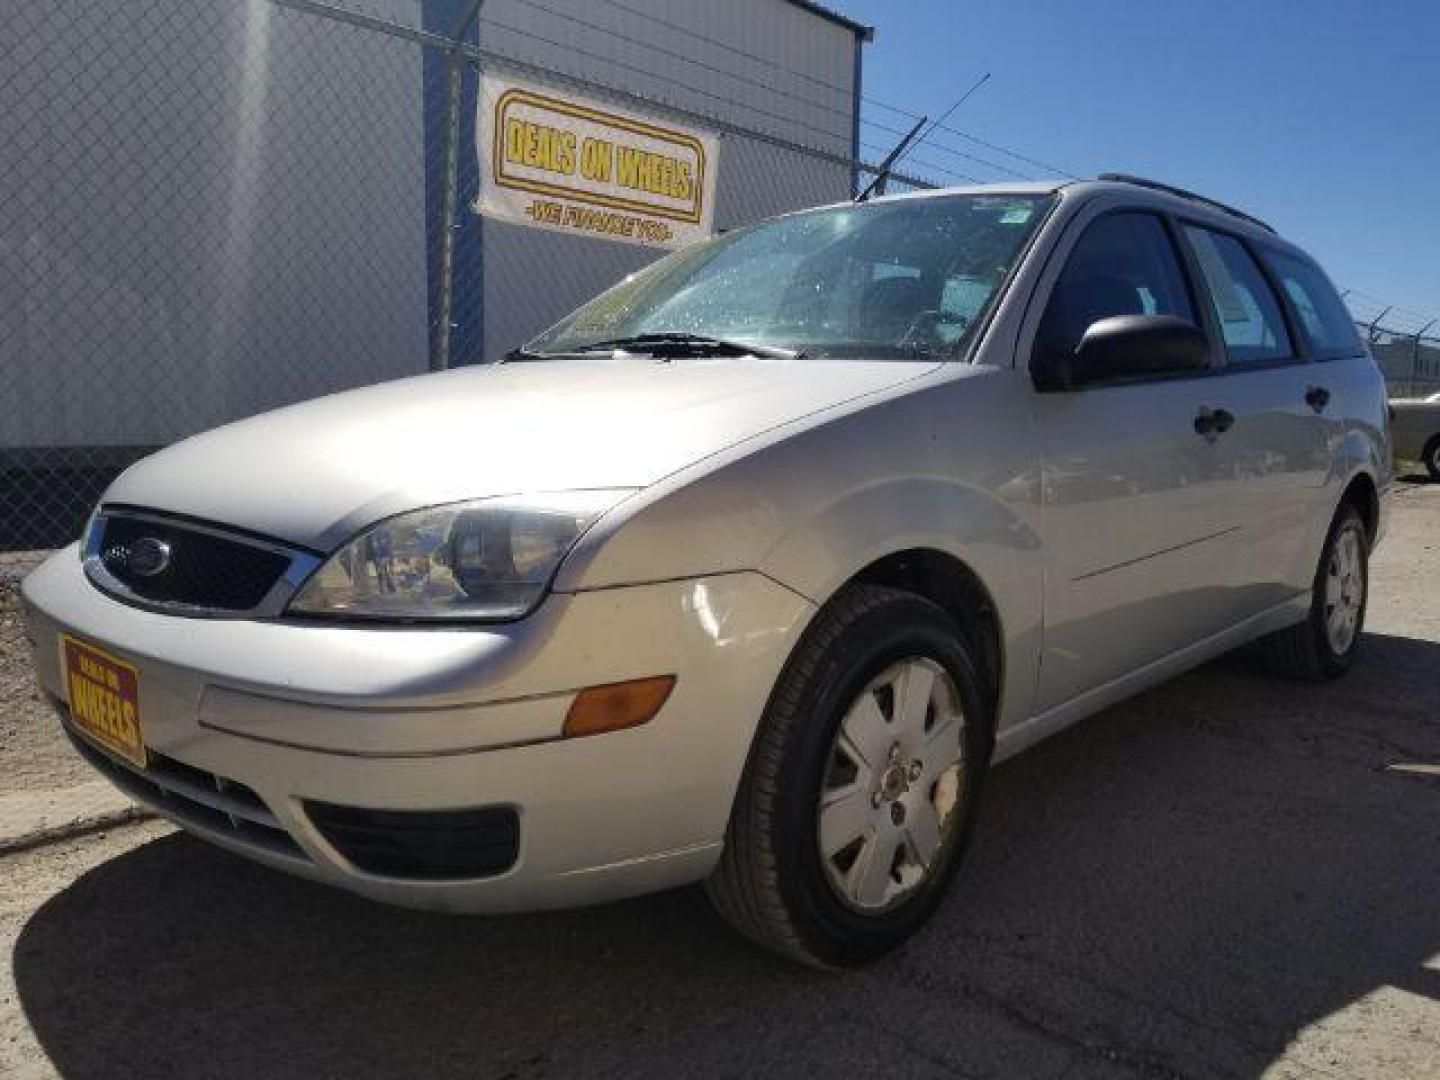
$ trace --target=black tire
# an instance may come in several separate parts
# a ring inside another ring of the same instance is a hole
[[[1361,517],[1352,505],[1345,503],[1339,507],[1332,521],[1313,581],[1310,610],[1305,621],[1261,639],[1262,650],[1271,667],[1279,674],[1303,681],[1322,682],[1334,679],[1349,669],[1361,647],[1365,613],[1369,596],[1368,567],[1369,538]],[[1347,535],[1353,535],[1357,542],[1362,593],[1353,634],[1346,648],[1336,649],[1327,630],[1328,607],[1326,599],[1327,578],[1337,547]]]
[[[1432,481],[1440,481],[1440,436],[1436,436],[1427,444],[1422,453],[1422,461],[1426,468]]]
[[[721,861],[705,885],[713,904],[726,921],[755,942],[790,959],[821,967],[851,966],[876,959],[916,932],[939,904],[967,846],[992,747],[992,721],[971,649],[958,625],[942,608],[914,594],[877,585],[849,585],[817,615],[778,679],[760,724],[736,799]],[[819,850],[818,799],[834,760],[834,739],[846,711],[883,671],[914,660],[940,667],[950,678],[961,715],[959,789],[942,841],[917,884],[884,911],[862,913],[845,904],[830,881]]]

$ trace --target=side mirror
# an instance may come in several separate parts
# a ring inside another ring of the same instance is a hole
[[[1071,381],[1076,385],[1120,379],[1203,370],[1209,365],[1210,353],[1208,341],[1201,330],[1188,321],[1170,315],[1129,315],[1100,319],[1088,328],[1074,354]]]

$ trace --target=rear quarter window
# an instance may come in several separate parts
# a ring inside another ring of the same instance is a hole
[[[1321,269],[1308,258],[1275,249],[1263,249],[1261,255],[1275,279],[1286,294],[1314,353],[1322,357],[1354,355],[1363,350],[1353,321],[1341,298]]]

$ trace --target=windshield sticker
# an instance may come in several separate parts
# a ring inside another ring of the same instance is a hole
[[[1032,208],[1028,206],[1019,206],[1008,209],[999,219],[999,224],[1006,225],[1026,224],[1031,217],[1033,212]]]

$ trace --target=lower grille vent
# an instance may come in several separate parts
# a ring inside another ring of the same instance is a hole
[[[496,875],[512,867],[518,857],[519,835],[518,813],[512,808],[499,806],[447,811],[400,811],[357,808],[310,801],[305,806],[315,826],[344,857],[361,870],[385,876],[435,880],[476,878]]]
[[[67,723],[66,730],[77,751],[116,786],[140,802],[158,808],[184,824],[236,840],[269,853],[305,863],[310,861],[256,793],[246,786],[150,751],[148,767],[143,772],[116,760],[70,730]]]

